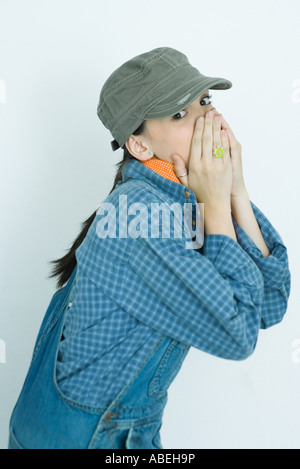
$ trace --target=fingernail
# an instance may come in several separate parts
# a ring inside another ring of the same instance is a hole
[[[210,111],[207,113],[207,117],[212,117],[214,113],[212,112],[214,111]]]

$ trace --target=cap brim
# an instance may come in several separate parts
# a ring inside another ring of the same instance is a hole
[[[157,105],[152,105],[150,111],[145,111],[144,118],[145,120],[158,119],[169,117],[179,112],[184,109],[199,96],[208,89],[223,90],[230,89],[232,86],[232,82],[226,79],[218,77],[208,77],[202,75],[195,77],[188,81],[182,80],[182,86],[171,92],[166,92],[164,95],[164,99],[160,101]]]

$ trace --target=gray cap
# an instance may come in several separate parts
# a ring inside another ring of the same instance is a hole
[[[114,151],[123,146],[132,133],[141,125],[144,120],[159,119],[171,116],[183,110],[207,89],[223,90],[231,88],[233,84],[225,78],[205,76],[189,63],[187,56],[175,49],[167,47],[160,47],[137,56],[126,62],[114,71],[105,82],[101,90],[97,113],[104,126],[110,131],[115,140],[110,143]]]

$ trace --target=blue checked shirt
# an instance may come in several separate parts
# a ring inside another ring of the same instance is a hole
[[[269,256],[265,258],[249,237],[233,218],[238,242],[225,235],[206,235],[203,246],[193,249],[186,249],[187,232],[181,238],[173,236],[176,223],[174,212],[170,209],[170,237],[151,236],[151,209],[140,220],[143,236],[135,237],[126,235],[126,228],[133,223],[137,224],[137,217],[142,205],[148,209],[152,203],[167,204],[180,203],[183,213],[187,202],[196,206],[197,201],[194,193],[183,185],[166,179],[134,159],[128,162],[123,171],[123,179],[105,201],[115,207],[115,211],[98,212],[83,242],[76,251],[77,265],[77,277],[74,299],[66,315],[64,331],[65,340],[60,343],[57,364],[57,382],[63,393],[72,399],[88,405],[104,407],[110,404],[120,390],[129,382],[162,335],[167,336],[207,353],[230,360],[242,360],[253,354],[260,329],[266,329],[281,322],[287,308],[291,281],[286,248],[281,237],[261,211],[251,202],[252,208],[270,252]],[[126,196],[129,217],[120,216],[120,196]],[[105,220],[110,227],[109,236],[100,235]],[[148,225],[149,235],[144,235]],[[116,227],[116,236],[112,235]]]

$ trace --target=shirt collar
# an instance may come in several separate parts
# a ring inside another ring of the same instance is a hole
[[[152,169],[143,164],[137,159],[133,158],[134,159],[129,160],[125,166],[122,171],[122,182],[125,182],[128,178],[140,179],[144,180],[149,183],[153,186],[160,189],[170,197],[175,200],[184,200],[185,202],[196,203],[196,198],[194,193],[184,185],[182,183],[178,183],[173,180],[168,179]]]
[[[181,182],[177,176],[176,175],[174,169],[174,164],[171,163],[160,159],[156,157],[153,157],[148,160],[142,162],[142,164],[146,166],[162,176],[169,180],[171,180],[180,184]]]

